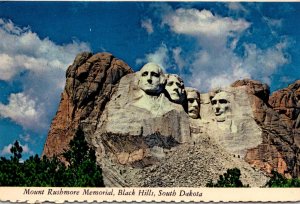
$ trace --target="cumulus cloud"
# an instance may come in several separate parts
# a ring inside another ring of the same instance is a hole
[[[57,108],[59,100],[59,96],[63,89],[65,82],[65,69],[71,64],[75,57],[80,52],[90,50],[88,43],[73,41],[72,43],[61,45],[56,44],[47,38],[42,39],[28,27],[24,28],[17,27],[11,20],[0,19],[0,73],[1,71],[0,80],[11,82],[17,79],[21,84],[23,91],[19,93],[11,93],[7,104],[0,103],[0,117],[8,118],[21,125],[26,129],[30,129],[35,131],[46,130]]]
[[[11,94],[9,98],[9,101],[8,105],[6,105],[0,104],[0,112],[2,116],[3,117],[12,119],[14,121],[27,127],[33,126],[37,127],[44,124],[38,122],[40,121],[39,120],[44,110],[39,110],[39,107],[37,107],[35,100],[31,99],[23,93],[19,93],[15,94]]]
[[[0,153],[1,156],[3,156],[11,154],[10,149],[12,148],[13,144],[9,144],[9,145],[3,147],[3,148]],[[23,145],[20,143],[19,143],[22,148],[23,149],[22,154],[28,154],[32,155],[35,153],[29,148],[28,144]]]
[[[267,83],[270,83],[270,78],[273,73],[280,67],[289,62],[289,59],[287,55],[285,55],[285,50],[288,46],[288,42],[286,41],[282,41],[284,42],[280,42],[275,45],[264,50],[260,49],[254,44],[246,44],[244,45],[245,49],[245,55],[242,62],[245,68],[251,75],[252,76],[256,76],[260,78],[262,80]]]
[[[146,20],[142,20],[141,23],[142,28],[146,29],[146,30],[148,34],[152,34],[154,31],[152,21],[151,19],[144,19]]]
[[[0,65],[0,69],[1,73],[0,78],[2,80],[9,80],[17,73],[17,69],[15,65],[14,66],[13,58],[6,54],[0,54],[0,60],[1,58]]]
[[[169,60],[168,53],[169,51],[166,45],[162,43],[160,47],[156,50],[154,51],[156,52],[150,53],[145,55],[145,58],[141,59],[137,59],[136,62],[139,65],[150,62],[156,63],[162,67],[163,69],[167,69],[169,66],[170,65]]]
[[[10,150],[13,145],[12,144],[8,144],[10,145],[4,146],[4,147],[1,151],[1,156],[3,156],[7,154],[10,154]]]
[[[213,15],[211,11],[205,9],[200,11],[196,9],[186,9],[180,8],[166,15],[163,20],[164,23],[169,25],[172,30],[177,33],[196,36],[202,39],[202,43],[208,42],[204,40],[210,39],[209,44],[213,40],[215,41],[214,45],[224,46],[227,41],[227,37],[234,36],[242,32],[247,29],[250,25],[250,23],[242,19],[235,20],[228,17],[224,17]]]
[[[267,48],[262,49],[253,43],[243,43],[241,46],[244,51],[238,54],[235,50],[239,42],[241,37],[248,29],[252,24],[244,19],[235,19],[228,17],[223,17],[206,10],[188,9],[179,8],[179,9],[166,12],[162,19],[163,23],[168,26],[175,33],[194,37],[198,46],[195,52],[189,57],[193,59],[184,61],[178,60],[179,52],[181,48],[177,47],[177,51],[173,54],[173,58],[179,67],[185,67],[190,74],[186,74],[184,77],[187,85],[196,87],[202,91],[208,91],[209,89],[227,86],[236,80],[245,78],[249,78],[261,80],[269,84],[271,75],[281,67],[289,62],[289,58],[286,52],[288,45],[288,41],[284,40],[271,45]],[[231,5],[231,9],[236,8],[237,10],[239,5]]]

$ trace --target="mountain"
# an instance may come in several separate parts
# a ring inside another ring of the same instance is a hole
[[[210,179],[215,180],[229,168],[237,167],[241,170],[243,183],[253,186],[264,186],[272,169],[288,177],[300,177],[299,137],[300,83],[296,82],[285,89],[279,90],[270,95],[269,87],[261,82],[248,79],[236,81],[229,87],[200,94],[196,89],[184,87],[184,83],[179,76],[162,73],[161,67],[152,63],[147,63],[139,72],[134,72],[126,63],[109,53],[102,53],[94,54],[85,52],[78,54],[72,65],[67,69],[66,78],[66,85],[61,97],[59,108],[52,122],[44,148],[43,155],[49,157],[60,154],[68,148],[68,144],[78,130],[82,130],[88,143],[96,151],[97,161],[102,166],[105,186],[163,186],[174,187],[185,186],[193,187],[204,186]]]

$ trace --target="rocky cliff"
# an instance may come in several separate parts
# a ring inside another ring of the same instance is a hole
[[[82,129],[90,146],[96,150],[97,160],[102,167],[106,186],[205,186],[209,179],[217,179],[219,175],[228,169],[236,167],[242,170],[242,182],[255,186],[261,186],[266,182],[268,174],[274,169],[288,177],[299,176],[299,97],[299,81],[285,89],[275,92],[269,97],[270,92],[268,86],[257,81],[251,80],[241,80],[234,83],[230,87],[201,94],[193,89],[184,89],[184,83],[179,76],[165,75],[160,68],[152,64],[146,65],[138,72],[134,73],[127,64],[108,53],[93,54],[89,53],[82,53],[77,56],[72,65],[68,68],[66,76],[66,84],[57,113],[53,121],[48,135],[43,154],[50,157],[63,151],[78,129]],[[198,111],[196,115],[190,113]]]
[[[232,84],[233,87],[246,86],[249,97],[251,102],[255,120],[262,130],[262,143],[256,147],[248,149],[244,160],[256,167],[261,169],[266,172],[270,173],[273,169],[284,175],[287,177],[298,176],[300,175],[299,168],[299,148],[295,139],[299,135],[295,129],[293,129],[291,125],[292,121],[286,122],[286,118],[281,116],[282,112],[278,111],[277,107],[280,103],[277,101],[282,101],[282,98],[287,98],[287,95],[290,95],[290,92],[285,92],[281,90],[275,92],[269,97],[270,90],[268,86],[257,81],[249,80],[241,80]],[[284,109],[290,109],[288,103],[281,103],[281,108]],[[286,93],[285,97],[282,96],[282,92]]]
[[[52,122],[44,148],[43,154],[49,157],[60,154],[67,148],[70,141],[74,136],[80,125],[85,121],[89,127],[90,131],[94,131],[96,127],[95,121],[98,121],[107,103],[111,98],[121,77],[133,71],[127,64],[111,55],[110,53],[104,53],[94,54],[85,52],[77,55],[72,65],[68,67],[66,74],[66,83],[64,91],[61,95],[61,99],[57,113]]]

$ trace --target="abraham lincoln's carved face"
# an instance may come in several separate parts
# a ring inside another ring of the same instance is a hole
[[[226,116],[229,111],[230,107],[229,95],[225,92],[219,92],[212,98],[211,102],[216,118],[218,122],[222,122],[226,120]]]

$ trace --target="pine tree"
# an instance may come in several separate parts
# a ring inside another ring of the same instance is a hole
[[[23,149],[20,145],[18,141],[15,141],[13,146],[11,147],[10,152],[13,154],[10,158],[10,160],[3,157],[1,157],[0,166],[0,185],[3,186],[14,186],[19,184],[24,185],[25,180],[24,175],[24,174],[20,160],[22,156],[22,153]]]
[[[96,160],[95,151],[90,148],[85,140],[83,132],[79,130],[76,134],[73,140],[70,141],[70,149],[63,154],[66,160],[67,165],[60,160],[55,156],[52,158],[45,157],[41,158],[37,155],[31,156],[23,162],[21,162],[22,154],[23,150],[18,141],[16,141],[10,150],[12,154],[9,160],[3,157],[0,158],[0,186],[42,186],[65,187],[102,187],[104,186],[101,168],[97,165]]]
[[[234,168],[232,169],[228,169],[227,172],[222,175],[219,176],[219,181],[218,179],[217,183],[213,183],[211,179],[210,182],[206,184],[206,187],[250,187],[247,185],[248,186],[244,186],[240,179],[241,174],[239,169],[238,168]]]
[[[71,186],[76,186],[80,187],[87,186],[104,186],[102,175],[102,171],[100,167],[96,163],[96,158],[94,149],[89,148],[84,136],[83,132],[79,129],[76,134],[74,138],[70,143],[70,149],[63,154],[64,158],[65,158],[69,165],[68,166],[67,173],[69,177],[73,178],[72,180]]]
[[[272,173],[272,176],[268,182],[266,184],[267,187],[300,187],[300,179],[296,178],[288,179],[286,178],[281,174],[273,170],[272,169],[271,175]]]

